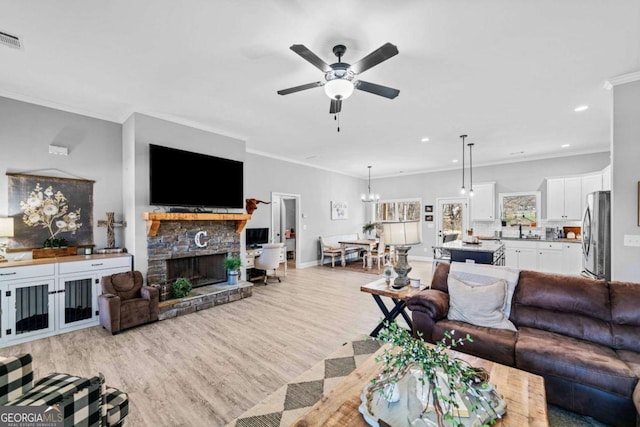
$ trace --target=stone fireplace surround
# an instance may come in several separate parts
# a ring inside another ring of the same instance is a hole
[[[163,320],[252,296],[252,283],[243,282],[232,286],[226,283],[226,273],[223,266],[211,267],[200,267],[200,260],[206,266],[211,259],[215,263],[222,263],[227,256],[240,256],[240,233],[250,215],[234,215],[241,218],[230,218],[228,214],[219,215],[213,214],[188,214],[184,215],[147,213],[144,217],[148,223],[147,244],[148,260],[147,283],[160,285],[172,280],[171,271],[176,265],[183,271],[191,271],[197,276],[212,274],[211,278],[201,277],[196,280],[196,287],[186,298],[169,300],[160,302],[159,319]],[[212,284],[207,283],[220,281],[224,283]],[[196,242],[196,236],[201,234]]]
[[[210,255],[221,255],[218,262],[222,262],[228,256],[240,256],[240,235],[235,230],[235,223],[231,221],[179,221],[165,220],[159,228],[156,235],[147,237],[148,266],[147,275],[147,284],[163,284],[176,278],[168,277],[167,260],[171,260]],[[196,243],[195,237],[199,232],[203,232],[207,235],[202,235],[199,240],[199,244],[206,244],[206,247],[199,247]],[[212,277],[210,282],[220,282],[221,277]],[[199,281],[201,285],[208,284],[206,277]]]

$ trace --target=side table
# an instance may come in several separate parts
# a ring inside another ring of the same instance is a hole
[[[406,305],[406,300],[410,297],[425,289],[425,286],[415,287],[408,285],[398,290],[386,285],[384,277],[368,284],[361,286],[360,291],[371,294],[384,316],[384,318],[369,335],[375,338],[383,327],[385,322],[391,322],[395,320],[398,315],[402,315],[408,326],[412,329],[412,322],[409,314],[405,311]],[[386,297],[391,299],[393,303],[393,307],[389,310],[381,298]]]

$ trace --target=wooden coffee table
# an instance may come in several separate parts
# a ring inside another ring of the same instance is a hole
[[[424,289],[424,287],[415,287],[408,285],[398,290],[386,285],[384,278],[361,286],[360,291],[371,294],[384,316],[384,318],[369,335],[375,338],[383,327],[385,322],[393,322],[398,315],[402,315],[408,326],[412,329],[412,322],[410,316],[405,310],[407,299]],[[387,308],[382,299],[382,297],[390,298],[394,304],[391,310]]]
[[[453,352],[456,357],[466,361],[475,367],[484,367],[490,374],[490,380],[496,387],[507,403],[507,411],[503,418],[497,421],[495,426],[512,427],[532,426],[541,427],[548,426],[547,404],[543,377],[476,357],[457,352]],[[361,403],[360,397],[364,387],[377,375],[380,369],[380,363],[375,362],[375,357],[383,352],[384,346],[363,364],[349,375],[328,394],[321,399],[304,415],[292,425],[299,427],[322,426],[351,427],[368,426],[358,409]]]

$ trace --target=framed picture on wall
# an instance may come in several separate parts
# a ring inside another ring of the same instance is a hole
[[[425,221],[430,222],[434,221],[433,220],[433,215],[425,215]]]
[[[331,201],[331,220],[341,220],[348,219],[348,207],[347,202],[341,201]]]
[[[433,205],[425,205],[425,213],[432,213],[433,211]]]
[[[14,173],[7,173],[8,185],[9,216],[14,217],[15,234],[9,243],[9,249],[13,251],[23,251],[56,245],[56,243],[64,246],[93,245],[93,180],[76,179],[42,176]]]

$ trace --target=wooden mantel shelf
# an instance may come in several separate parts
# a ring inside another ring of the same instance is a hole
[[[239,233],[243,230],[248,220],[251,220],[251,215],[247,214],[217,213],[173,213],[151,212],[143,212],[143,219],[147,221],[147,237],[156,237],[161,221],[235,221],[236,225],[236,232]]]

